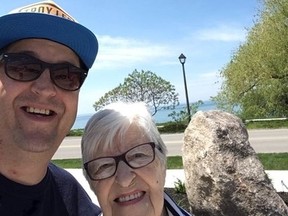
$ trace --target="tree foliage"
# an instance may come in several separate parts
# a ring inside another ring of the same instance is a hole
[[[188,111],[187,112],[187,107],[182,107],[184,108],[177,112],[174,110],[167,116],[172,118],[174,122],[179,123],[187,122],[189,118]],[[191,119],[192,117],[198,110],[199,106],[203,105],[205,103],[201,100],[198,100],[197,102],[190,104],[190,115]]]
[[[283,117],[288,115],[288,32],[288,0],[263,0],[262,10],[259,11],[258,20],[248,33],[245,43],[240,46],[233,55],[230,62],[219,72],[223,80],[220,93],[212,99],[221,107],[231,112],[237,112],[243,119],[254,118],[277,117]]]
[[[179,104],[178,97],[178,93],[175,92],[175,87],[169,82],[156,75],[156,74],[150,71],[143,71],[139,72],[135,69],[134,72],[124,79],[124,82],[115,88],[108,92],[97,101],[93,105],[96,111],[104,106],[113,102],[120,101],[135,102],[140,101],[145,102],[148,106],[152,108],[151,114],[154,115],[160,110],[165,109],[175,108],[174,107]]]

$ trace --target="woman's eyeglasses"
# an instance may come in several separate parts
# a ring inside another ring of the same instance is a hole
[[[8,77],[14,80],[22,82],[27,82],[35,80],[39,78],[45,69],[49,69],[50,73],[50,77],[53,83],[58,87],[65,90],[70,91],[74,91],[79,89],[87,76],[88,72],[85,70],[68,63],[61,63],[53,64],[47,63],[36,58],[26,54],[14,53],[5,53],[0,56],[0,61],[3,61],[5,65],[5,72]]]
[[[147,143],[141,144],[130,149],[121,155],[108,157],[102,157],[94,159],[85,163],[84,162],[84,167],[90,179],[96,181],[105,179],[111,177],[116,173],[118,165],[120,161],[124,161],[128,166],[134,169],[142,168],[142,167],[146,166],[154,161],[155,157],[155,143],[151,142]]]

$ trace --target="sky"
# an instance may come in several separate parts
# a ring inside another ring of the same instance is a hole
[[[99,52],[86,80],[80,91],[78,110],[78,115],[90,114],[95,112],[93,105],[103,95],[123,82],[125,78],[135,70],[151,71],[174,85],[178,94],[181,103],[186,103],[182,66],[178,58],[182,52],[186,57],[185,70],[189,101],[191,103],[200,100],[204,101],[209,100],[212,96],[216,96],[220,89],[222,81],[219,73],[230,60],[232,55],[241,44],[245,42],[248,31],[255,23],[261,4],[259,0],[147,0],[139,1],[129,0],[55,0],[55,2],[80,23],[88,28],[96,35],[99,45]],[[0,15],[4,15],[15,8],[38,2],[34,0],[19,0],[15,1],[8,1],[0,6]]]

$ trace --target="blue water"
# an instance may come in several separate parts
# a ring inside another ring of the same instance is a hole
[[[84,128],[87,122],[93,114],[93,113],[91,114],[81,114],[76,117],[76,120],[72,128],[73,129],[80,129]],[[167,116],[174,110],[159,110],[154,116],[155,122],[157,123],[161,123],[171,121],[173,119]],[[211,101],[204,101],[204,102],[201,106],[200,105],[198,110],[205,111],[216,109],[216,105]],[[184,108],[186,108],[186,106],[185,104],[181,104],[174,109],[177,113],[178,112]]]

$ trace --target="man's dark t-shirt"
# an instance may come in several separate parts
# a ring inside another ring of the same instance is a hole
[[[67,172],[59,168],[52,164],[50,164],[45,177],[38,185],[28,186],[16,183],[8,179],[0,174],[0,215],[11,216],[69,216],[73,215],[77,216],[100,215],[100,209],[94,205],[84,190],[74,178]]]

